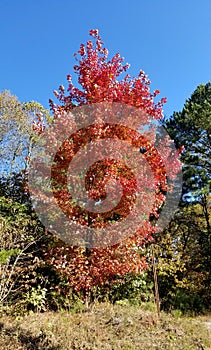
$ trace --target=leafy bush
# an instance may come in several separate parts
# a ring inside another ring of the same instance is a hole
[[[170,292],[168,297],[163,303],[163,308],[166,310],[176,310],[180,310],[184,315],[185,313],[192,314],[197,314],[202,313],[208,311],[207,307],[205,307],[205,303],[202,296],[197,292],[192,291],[192,292],[188,289],[174,288],[174,290]]]
[[[45,288],[41,288],[41,286],[39,284],[36,288],[34,287],[30,288],[32,289],[26,293],[26,296],[25,301],[27,305],[27,307],[33,307],[33,308],[36,312],[45,311],[46,311],[46,297],[47,289]]]
[[[110,285],[105,285],[104,288],[100,288],[93,291],[92,300],[96,299],[100,300],[108,300],[114,303],[119,303],[140,304],[148,302],[154,300],[153,291],[153,283],[149,279],[147,273],[137,274],[131,274],[126,275],[120,279],[118,279]]]
[[[37,269],[40,265],[41,260],[39,254],[39,246],[43,233],[42,227],[36,219],[35,213],[30,212],[26,205],[15,202],[8,198],[1,196],[0,199],[0,262],[0,303],[4,304],[15,300],[20,299],[22,292],[29,288],[32,285],[36,283],[37,275]]]

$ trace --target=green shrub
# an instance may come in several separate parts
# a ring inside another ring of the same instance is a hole
[[[118,279],[111,284],[100,288],[93,289],[91,299],[94,300],[104,301],[107,300],[113,303],[119,302],[126,302],[126,300],[131,304],[139,304],[150,301],[154,299],[153,292],[153,283],[149,279],[147,273],[137,274],[131,274],[126,275],[120,279]]]
[[[25,299],[25,304],[27,308],[27,309],[31,309],[34,311],[38,312],[42,311],[46,311],[46,297],[47,289],[45,288],[41,288],[41,286],[39,285],[35,288],[36,287],[32,287],[26,294]]]

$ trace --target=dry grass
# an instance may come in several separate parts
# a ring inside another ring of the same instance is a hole
[[[211,349],[211,342],[209,332],[201,318],[194,318],[194,319],[179,317],[176,318],[170,315],[162,314],[159,323],[155,313],[149,311],[145,311],[139,307],[132,306],[114,305],[107,303],[95,304],[91,310],[75,314],[64,312],[49,312],[38,314],[32,314],[17,318],[6,316],[0,317],[0,350],[79,350],[81,349],[86,350],[116,350],[120,349],[125,350],[144,350],[155,349],[160,350],[164,349],[173,350],[194,350]]]

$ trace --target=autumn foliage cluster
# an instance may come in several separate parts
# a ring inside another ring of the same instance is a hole
[[[115,244],[103,248],[84,246],[76,246],[67,244],[58,236],[45,252],[46,260],[57,272],[66,277],[67,281],[66,287],[67,291],[70,289],[87,296],[94,286],[101,286],[110,285],[126,274],[131,273],[139,273],[147,268],[146,259],[142,253],[142,247],[153,240],[153,234],[156,229],[152,222],[152,218],[158,218],[160,209],[165,200],[165,193],[168,189],[166,171],[169,171],[166,159],[171,157],[171,161],[176,163],[170,172],[170,177],[175,175],[179,162],[175,161],[175,154],[169,154],[168,148],[162,145],[159,150],[146,138],[135,130],[128,130],[120,125],[101,124],[87,128],[86,133],[82,132],[77,135],[70,135],[69,140],[57,155],[57,167],[52,170],[53,178],[64,187],[54,185],[54,196],[60,206],[68,192],[64,190],[66,184],[58,170],[62,165],[67,171],[70,159],[67,164],[62,163],[65,154],[72,151],[73,143],[76,150],[83,146],[89,141],[93,141],[99,137],[103,138],[110,137],[125,141],[144,150],[144,156],[152,169],[154,178],[149,181],[154,182],[155,202],[143,225],[135,232],[126,239]],[[57,104],[50,100],[50,104],[53,115],[55,121],[66,113],[73,111],[79,107],[99,103],[119,103],[133,107],[142,112],[143,117],[140,121],[140,126],[154,120],[160,120],[162,116],[162,107],[167,99],[163,98],[155,104],[154,99],[159,93],[159,89],[150,93],[150,81],[142,70],[137,78],[131,78],[126,72],[122,79],[119,78],[121,74],[127,71],[129,65],[123,63],[124,59],[118,53],[108,60],[108,50],[104,47],[97,30],[90,30],[91,39],[85,45],[81,45],[76,58],[77,64],[73,67],[82,88],[74,87],[71,75],[67,76],[68,84],[67,93],[62,85],[54,93],[60,102]],[[104,215],[102,225],[106,226],[109,219],[113,222],[124,219],[128,214],[136,194],[136,179],[129,168],[112,160],[105,159],[104,161],[96,163],[92,166],[86,185],[90,196],[96,200],[103,200],[106,195],[104,189],[105,185],[104,178],[117,177],[123,188],[123,193],[118,210],[118,215],[111,211]],[[64,211],[70,219],[74,216],[83,217],[83,224],[92,227],[97,227],[102,219],[102,214],[83,213],[76,207]],[[37,122],[38,133],[42,129],[40,121]],[[95,181],[91,181],[94,175]]]

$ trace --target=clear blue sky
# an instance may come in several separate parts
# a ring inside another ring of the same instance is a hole
[[[72,1],[68,0],[1,0],[0,7],[0,31],[1,35],[0,56],[0,91],[8,89],[22,101],[36,100],[48,108],[48,99],[53,97],[52,91],[61,84],[66,85],[66,75],[73,72],[74,59],[72,54],[78,50],[80,43],[87,42],[89,29],[99,29],[101,37],[111,54],[119,52],[131,66],[129,73],[136,77],[140,69],[145,70],[152,82],[152,89],[160,89],[161,97],[166,96],[168,101],[164,109],[164,114],[169,115],[175,110],[180,110],[185,101],[199,84],[211,81],[211,0],[110,0],[105,1],[87,0]]]

